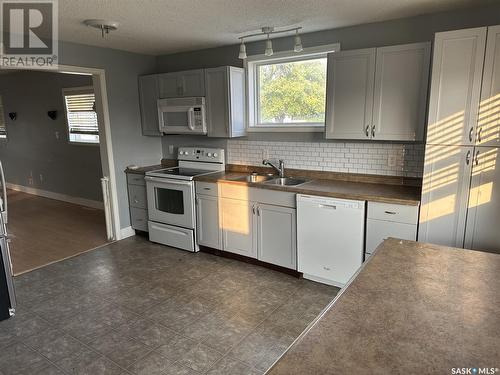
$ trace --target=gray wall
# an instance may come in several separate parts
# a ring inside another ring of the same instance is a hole
[[[427,41],[433,41],[434,32],[481,26],[500,24],[500,5],[440,13],[376,23],[355,26],[310,33],[302,35],[304,48],[325,44],[340,43],[342,50],[346,50]],[[235,45],[162,56],[157,57],[158,72],[166,72],[227,65],[242,66],[242,60],[237,58],[239,45]],[[250,135],[246,138],[251,140],[294,141],[317,141],[324,140],[324,136],[320,133],[293,133],[288,134],[256,133]],[[172,136],[162,137],[163,151],[165,157],[173,157],[168,151],[168,145],[198,144],[203,145],[225,145],[225,140],[216,141],[200,137]],[[275,51],[291,50],[293,45],[293,36],[273,40],[273,47]],[[264,49],[264,42],[247,43],[247,55],[262,54]]]
[[[0,140],[0,158],[4,165],[7,181],[11,183],[87,199],[102,201],[102,191],[99,179],[102,175],[99,145],[82,145],[68,144],[67,131],[62,93],[62,88],[85,86],[92,86],[92,77],[86,76],[37,72],[18,72],[0,75],[0,94],[3,100],[8,136],[7,140]],[[58,117],[54,121],[47,116],[48,110],[58,110]],[[17,118],[14,122],[7,116],[7,112],[17,112]],[[32,183],[28,182],[32,175]],[[59,139],[55,136],[57,131]]]
[[[156,65],[156,57],[115,50],[65,42],[61,42],[59,46],[60,64],[105,69],[113,152],[117,185],[117,194],[121,228],[129,227],[130,223],[126,182],[124,170],[129,164],[149,165],[158,163],[162,156],[161,141],[159,137],[145,137],[141,135],[141,128],[138,89],[138,75],[154,73]]]

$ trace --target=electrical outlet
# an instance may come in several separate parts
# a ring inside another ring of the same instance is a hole
[[[58,141],[60,137],[59,132],[60,131],[55,131],[55,137]]]
[[[174,145],[169,145],[168,148],[168,152],[170,155],[174,154]]]
[[[388,160],[388,166],[391,167],[395,167],[397,163],[397,158],[393,155],[389,155]]]
[[[267,149],[263,149],[262,152],[262,159],[269,159],[269,150]]]
[[[43,174],[41,174],[39,175],[40,183],[43,183]]]

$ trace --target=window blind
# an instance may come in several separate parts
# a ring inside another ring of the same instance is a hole
[[[6,138],[6,134],[5,115],[3,105],[3,101],[1,95],[0,97],[0,138]]]
[[[65,95],[66,108],[69,131],[70,134],[77,134],[98,135],[98,128],[97,115],[95,109],[95,97],[94,93],[86,93],[84,94],[73,94]]]

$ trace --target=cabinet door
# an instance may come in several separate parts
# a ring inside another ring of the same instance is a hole
[[[372,134],[372,140],[422,141],[425,121],[428,82],[429,76],[430,52],[430,43],[416,43],[378,48],[376,54],[376,64]]]
[[[500,223],[500,149],[495,147],[476,147],[473,166],[467,219],[465,243],[465,248],[500,253],[500,236],[498,228],[498,223]]]
[[[296,210],[289,208],[269,205],[259,204],[257,208],[258,224],[257,237],[258,235],[258,259],[262,261],[291,269],[296,269],[296,259],[297,255],[296,240]]]
[[[206,69],[205,74],[206,85],[207,125],[207,135],[210,137],[229,137],[229,109],[228,86],[228,74],[226,66],[221,68]]]
[[[196,70],[186,71],[180,73],[180,78],[181,96],[186,97],[196,97],[205,96],[205,78],[204,69],[200,69]]]
[[[197,207],[197,229],[196,233],[197,237],[197,244],[202,245],[217,249],[222,249],[221,242],[221,229],[219,223],[219,209],[217,196],[213,196],[197,195],[196,199]]]
[[[375,63],[375,48],[332,53],[328,55],[327,83],[326,138],[331,139],[369,139],[372,121]]]
[[[142,134],[148,136],[161,136],[159,129],[157,102],[159,96],[158,79],[158,75],[139,76],[139,93],[141,116]]]
[[[224,198],[220,199],[222,221],[223,241],[223,250],[253,258],[257,258],[257,247],[256,236],[254,232],[256,226],[255,203],[247,201]]]
[[[411,224],[394,222],[379,220],[367,219],[366,240],[365,253],[370,254],[386,239],[390,237],[407,240],[416,240],[417,228],[417,224]]]
[[[473,147],[455,146],[445,146],[427,145],[424,171],[418,240],[446,246],[463,247],[470,179],[473,155]]]
[[[171,98],[178,97],[182,96],[182,90],[180,77],[180,73],[166,73],[158,75],[159,87],[159,92],[160,98]]]
[[[429,106],[429,113],[427,139],[427,144],[468,145],[473,145],[479,105],[486,35],[486,27],[438,33],[435,38],[431,88]]]
[[[234,67],[229,67],[229,95],[230,103],[229,107],[230,111],[229,137],[238,137],[246,135],[246,86],[245,69]]]
[[[486,50],[484,68],[478,124],[476,139],[476,144],[483,146],[500,146],[500,26],[488,27]]]

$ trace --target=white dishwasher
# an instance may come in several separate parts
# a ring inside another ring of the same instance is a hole
[[[362,264],[363,258],[365,223],[365,201],[356,201],[297,194],[297,238],[298,260],[298,271],[303,273],[304,278],[340,287],[344,286]]]

